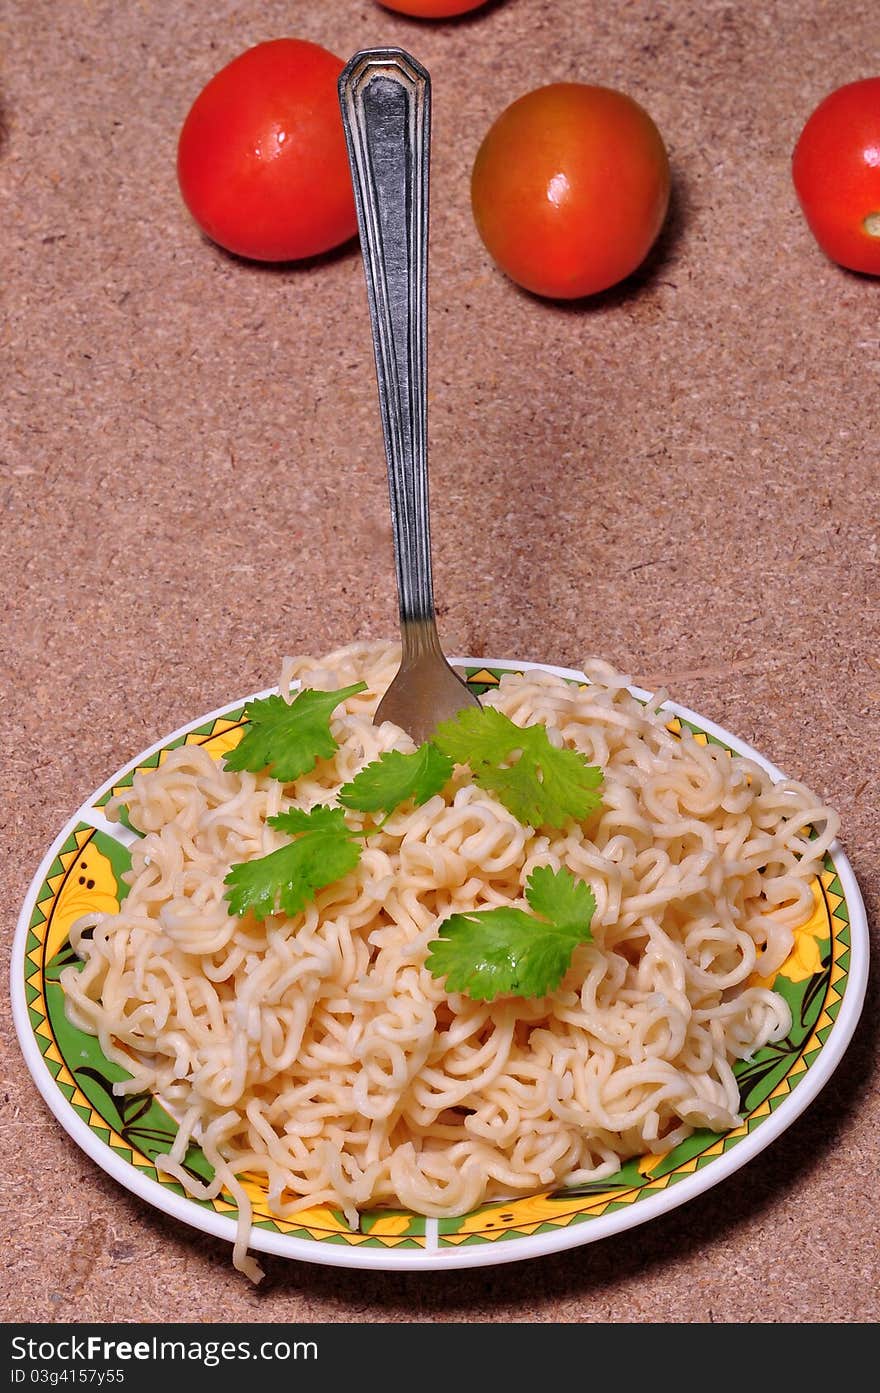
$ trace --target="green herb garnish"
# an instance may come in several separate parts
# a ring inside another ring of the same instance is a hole
[[[290,844],[230,869],[225,881],[229,913],[263,919],[274,913],[298,914],[321,889],[348,874],[359,863],[362,840],[378,828],[354,829],[346,821],[346,810],[390,815],[408,801],[421,807],[451,779],[456,763],[468,766],[475,784],[494,795],[522,824],[562,828],[570,820],[581,821],[601,805],[602,772],[577,751],[553,746],[543,725],[521,727],[493,707],[469,708],[439,727],[433,739],[410,754],[390,750],[364,767],[338,794],[339,807],[317,806],[307,813],[295,807],[268,819],[268,824],[291,835]],[[447,990],[489,1002],[499,995],[542,997],[559,986],[578,944],[590,941],[595,898],[589,886],[565,869],[537,867],[526,882],[525,897],[532,912],[510,905],[452,915],[440,925],[426,962],[434,978],[445,977]],[[339,746],[328,728],[332,712],[344,699],[366,689],[363,682],[334,692],[302,691],[289,706],[279,695],[248,703],[244,714],[251,725],[239,745],[225,757],[226,768],[267,773],[285,783],[311,770],[319,758],[330,758]]]
[[[457,762],[469,765],[476,785],[493,794],[521,823],[536,827],[562,827],[570,819],[581,821],[601,805],[602,770],[589,764],[581,752],[553,747],[543,725],[520,727],[494,707],[469,708],[439,726],[433,737],[438,748]]]
[[[267,819],[269,825],[291,834],[296,839],[266,855],[232,867],[225,879],[230,914],[240,915],[250,910],[258,920],[281,910],[290,915],[302,910],[318,890],[343,877],[357,865],[361,854],[358,835],[345,824],[343,809],[319,806],[308,812],[292,809]]]
[[[527,881],[525,895],[534,915],[512,905],[453,915],[440,926],[438,939],[432,941],[426,964],[435,978],[445,977],[447,991],[464,993],[476,1000],[491,1001],[500,994],[540,998],[557,987],[568,969],[575,947],[592,939],[590,924],[597,904],[592,889],[565,869],[555,872],[548,867],[537,867]]]
[[[429,741],[410,754],[393,751],[383,753],[378,760],[367,765],[339,791],[338,799],[344,806],[366,812],[383,811],[390,814],[410,798],[417,806],[421,806],[442,789],[453,773],[454,761]]]
[[[239,744],[224,757],[225,767],[232,770],[258,772],[267,770],[272,777],[282,782],[290,782],[313,769],[318,759],[332,757],[339,745],[329,730],[329,721],[333,711],[342,701],[366,689],[366,682],[359,682],[349,687],[329,692],[305,689],[289,704],[278,694],[247,703],[244,714],[250,726]]]

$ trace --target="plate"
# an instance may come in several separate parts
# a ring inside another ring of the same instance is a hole
[[[247,1185],[254,1212],[250,1248],[298,1260],[356,1268],[425,1270],[485,1265],[537,1257],[601,1239],[660,1215],[716,1185],[765,1149],[812,1101],[837,1067],[858,1021],[867,983],[868,939],[864,905],[847,857],[835,842],[813,887],[814,913],[797,934],[793,951],[773,983],[788,998],[794,1022],[789,1036],[736,1066],[742,1104],[741,1125],[723,1134],[700,1130],[666,1155],[630,1160],[614,1177],[590,1184],[484,1205],[462,1217],[437,1221],[386,1208],[363,1215],[360,1232],[350,1232],[340,1212],[324,1204],[301,1212],[289,1223],[271,1218],[258,1183]],[[178,1183],[156,1172],[155,1157],[169,1148],[177,1126],[158,1100],[147,1092],[114,1099],[111,1085],[125,1073],[104,1057],[95,1038],[75,1029],[65,1018],[58,973],[73,957],[68,938],[71,923],[86,911],[115,911],[128,889],[122,880],[137,834],[104,816],[108,798],[130,783],[135,771],[158,766],[172,747],[198,742],[218,759],[239,740],[247,697],[191,723],[145,751],[97,790],[55,838],[34,878],[21,911],[12,954],[12,993],[15,1024],[27,1066],[42,1096],[72,1139],[104,1170],[137,1196],[170,1216],[233,1243],[237,1210],[230,1195],[204,1202],[190,1198]],[[673,732],[688,727],[699,741],[717,743],[760,764],[776,780],[784,775],[755,750],[689,710],[669,702],[664,709]],[[505,671],[543,670],[573,681],[585,681],[582,672],[538,663],[454,658],[478,694],[497,683]],[[199,1152],[193,1168],[206,1179],[212,1171]],[[649,694],[633,687],[633,694],[644,701]]]

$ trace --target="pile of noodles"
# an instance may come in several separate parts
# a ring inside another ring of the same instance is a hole
[[[419,809],[408,803],[365,843],[360,865],[296,916],[275,915],[262,922],[229,916],[223,881],[231,865],[264,855],[288,840],[265,821],[286,807],[325,804],[366,764],[388,749],[411,750],[413,741],[390,723],[375,727],[370,716],[397,667],[393,645],[367,645],[286,663],[281,680],[330,690],[364,678],[370,689],[339,707],[330,724],[339,752],[286,787],[264,774],[229,772],[197,745],[178,748],[118,799],[143,837],[134,848],[129,893],[117,915],[90,915],[76,924],[71,940],[83,963],[64,970],[68,1017],[133,1075],[116,1092],[151,1090],[181,1119],[176,1144],[159,1166],[201,1198],[227,1190],[240,1205],[235,1264],[256,1278],[260,1271],[246,1252],[252,1212],[239,1176],[264,1176],[271,1212],[284,1219],[323,1201],[339,1206],[355,1228],[361,1209],[389,1203],[429,1216],[458,1216],[484,1201],[608,1177],[633,1155],[667,1151],[699,1126],[723,1131],[737,1125],[739,1101],[732,1065],[791,1028],[783,998],[754,981],[777,971],[812,908],[811,883],[837,830],[837,817],[800,783],[774,783],[758,764],[668,730],[659,695],[645,707],[626,690],[627,679],[599,661],[586,664],[590,685],[581,687],[539,671],[507,676],[484,698],[520,724],[545,723],[553,740],[581,751],[604,771],[603,806],[585,822],[556,831],[526,827],[459,769],[450,786]],[[500,998],[488,1005],[445,990],[424,966],[428,946],[449,914],[512,903],[527,909],[523,884],[536,866],[567,867],[595,891],[593,941],[577,949],[560,988],[542,999]],[[193,1138],[216,1169],[213,1184],[200,1186],[181,1165]]]

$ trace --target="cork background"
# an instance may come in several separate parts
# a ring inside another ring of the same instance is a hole
[[[385,471],[361,262],[355,243],[311,264],[266,268],[233,259],[202,238],[180,202],[175,173],[176,136],[190,104],[211,74],[252,43],[288,34],[315,40],[344,57],[380,42],[406,47],[431,71],[434,91],[429,418],[435,586],[447,651],[575,664],[596,653],[736,733],[835,805],[874,932],[880,896],[878,530],[880,491],[880,281],[844,272],[822,257],[799,213],[788,172],[791,150],[806,116],[832,87],[880,71],[875,0],[629,0],[502,0],[455,24],[408,21],[367,0],[0,0],[2,370],[0,374],[0,673],[4,718],[0,787],[0,906],[4,960],[31,876],[60,826],[110,773],[169,730],[276,679],[280,656],[397,632]],[[787,1132],[719,1188],[619,1236],[525,1264],[426,1275],[354,1272],[269,1258],[258,1290],[232,1270],[228,1245],[171,1221],[117,1185],[80,1152],[43,1104],[22,1062],[4,991],[0,1099],[0,1318],[7,1321],[867,1322],[880,1316],[877,1252],[877,983],[835,1079]],[[675,199],[658,247],[631,281],[590,301],[561,306],[521,293],[493,268],[473,229],[468,188],[471,163],[490,120],[523,91],[562,78],[625,89],[651,111],[671,151]]]

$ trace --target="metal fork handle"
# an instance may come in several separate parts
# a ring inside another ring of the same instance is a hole
[[[430,130],[430,77],[410,55],[397,48],[380,48],[356,53],[339,76],[339,96],[352,173],[370,311],[388,475],[401,627],[416,625],[424,633],[432,628],[435,616],[431,567],[427,456],[427,268]]]

